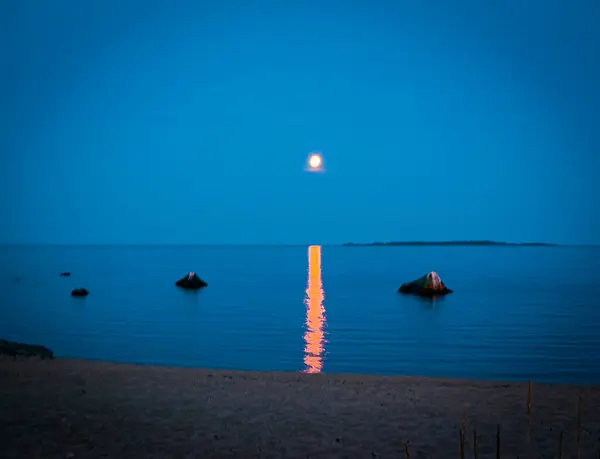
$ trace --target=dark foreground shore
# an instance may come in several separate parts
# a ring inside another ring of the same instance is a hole
[[[62,359],[46,360],[0,357],[0,458],[121,458],[125,459],[178,458],[411,458],[444,459],[461,458],[459,430],[465,431],[464,458],[474,458],[473,437],[476,428],[478,458],[496,458],[497,427],[500,423],[500,458],[557,458],[562,437],[563,458],[576,457],[576,443],[579,435],[580,458],[598,459],[600,426],[600,388],[595,386],[532,384],[531,417],[526,414],[528,384],[398,377],[221,371],[130,365]]]

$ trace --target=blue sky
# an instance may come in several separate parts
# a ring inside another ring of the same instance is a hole
[[[8,0],[0,3],[0,57],[6,65],[0,74],[0,243],[333,243],[349,241],[483,239],[569,243],[600,243],[600,26],[600,1],[583,1],[344,1],[236,1]],[[322,151],[328,169],[322,174],[305,173],[305,160],[311,151]]]

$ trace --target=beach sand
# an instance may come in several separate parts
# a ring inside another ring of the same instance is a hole
[[[560,432],[563,432],[564,458],[576,457],[578,393],[581,397],[580,458],[598,459],[598,435],[600,431],[600,387],[533,383],[531,417],[526,414],[528,384],[407,377],[222,371],[119,364],[65,359],[46,360],[0,357],[0,457],[25,459],[46,458],[183,458],[404,458],[406,441],[410,459],[460,458],[459,428],[465,429],[465,458],[473,458],[473,428],[477,430],[479,458],[496,458],[496,428],[500,424],[501,458],[558,458]]]

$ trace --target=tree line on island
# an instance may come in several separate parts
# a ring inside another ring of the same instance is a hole
[[[400,241],[378,242],[359,243],[349,242],[342,244],[344,246],[506,246],[541,247],[557,247],[557,244],[534,242],[519,243],[501,242],[486,240],[464,240],[462,241]]]

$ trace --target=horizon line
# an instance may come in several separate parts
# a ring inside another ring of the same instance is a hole
[[[13,247],[17,246],[26,247],[42,246],[71,247],[113,247],[117,246],[130,247],[204,247],[307,247],[312,245],[349,247],[350,246],[385,246],[389,247],[407,245],[420,245],[424,246],[431,245],[450,244],[462,245],[460,244],[476,246],[479,242],[489,246],[500,245],[530,245],[576,247],[599,247],[600,243],[596,244],[557,243],[541,242],[514,242],[483,240],[456,240],[454,241],[400,241],[378,242],[366,242],[316,243],[43,243],[39,242],[29,243],[4,243],[0,242],[0,247]]]

